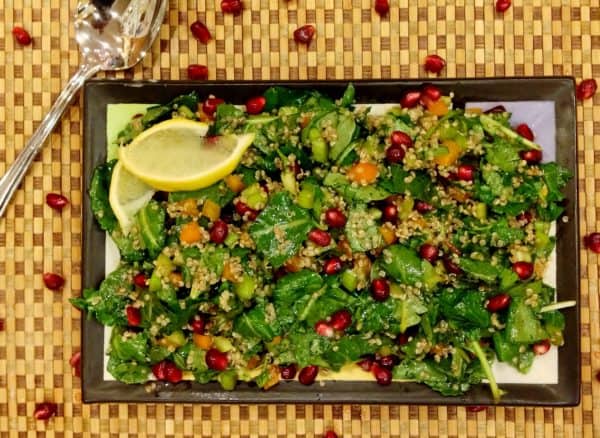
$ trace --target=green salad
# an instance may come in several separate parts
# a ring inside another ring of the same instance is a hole
[[[108,353],[108,372],[118,380],[132,385],[157,380],[174,384],[182,380],[215,381],[230,391],[240,382],[253,382],[264,390],[291,378],[308,385],[321,378],[335,378],[337,370],[359,369],[361,377],[386,386],[394,380],[417,381],[444,395],[457,396],[485,380],[496,401],[502,396],[490,367],[493,361],[502,361],[527,374],[536,356],[563,344],[564,318],[552,287],[542,281],[555,242],[551,225],[563,212],[563,188],[572,175],[555,162],[543,162],[540,147],[511,129],[510,116],[502,107],[486,113],[453,108],[452,99],[430,84],[408,93],[400,104],[374,116],[367,105],[357,105],[351,84],[337,101],[316,91],[272,87],[245,108],[192,92],[134,117],[117,138],[121,148],[145,130],[172,117],[209,121],[211,137],[254,132],[254,142],[232,174],[211,186],[187,192],[158,192],[136,213],[133,227],[124,234],[108,202],[113,160],[95,168],[89,193],[97,224],[111,236],[120,251],[120,265],[95,289],[87,289],[73,303],[112,331]]]

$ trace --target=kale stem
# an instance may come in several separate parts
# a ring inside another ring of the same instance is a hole
[[[504,392],[498,386],[486,356],[479,343],[478,340],[472,340],[469,342],[469,346],[476,355],[480,362],[483,370],[488,380],[489,385],[493,396],[494,402],[498,402],[503,394]]]

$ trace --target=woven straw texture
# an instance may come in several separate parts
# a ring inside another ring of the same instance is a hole
[[[80,380],[73,376],[68,360],[80,347],[80,315],[66,300],[80,293],[82,224],[82,102],[74,101],[37,159],[0,224],[0,317],[5,323],[0,335],[0,436],[9,436],[243,436],[321,436],[330,428],[345,437],[465,436],[562,437],[600,436],[600,385],[594,377],[600,366],[600,337],[598,287],[598,256],[584,250],[581,255],[582,404],[576,408],[559,409],[529,408],[492,408],[476,413],[453,407],[330,405],[252,406],[81,404]],[[134,70],[109,76],[142,79],[185,79],[188,63],[208,64],[211,79],[336,79],[428,77],[421,65],[427,53],[438,53],[448,61],[442,76],[465,77],[568,75],[600,78],[600,3],[596,0],[516,0],[504,16],[494,11],[493,0],[449,0],[447,6],[434,0],[391,0],[390,16],[382,20],[373,10],[371,0],[246,0],[242,16],[223,16],[216,1],[170,0],[168,15],[153,50]],[[79,63],[79,56],[69,19],[77,0],[0,0],[0,172],[13,160]],[[600,193],[600,165],[594,162],[600,151],[600,94],[577,107],[581,235],[596,229]],[[291,38],[296,27],[307,23],[316,24],[317,36],[310,47],[297,47]],[[58,403],[58,415],[46,423],[32,418],[36,402],[51,401]],[[208,45],[199,44],[189,33],[189,25],[199,18],[207,24],[214,38]],[[60,294],[43,288],[42,272],[63,272],[68,282]],[[43,203],[47,192],[63,192],[72,202],[60,215]],[[10,32],[14,25],[23,25],[32,33],[33,46],[18,47]]]

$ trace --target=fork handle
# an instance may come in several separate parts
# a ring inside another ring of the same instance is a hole
[[[0,179],[0,218],[2,218],[13,196],[27,172],[33,161],[41,149],[44,143],[62,116],[65,110],[78,90],[82,87],[83,83],[97,73],[101,69],[100,65],[83,63],[80,67],[78,71],[72,76],[57,98],[53,105],[20,153],[5,173]]]

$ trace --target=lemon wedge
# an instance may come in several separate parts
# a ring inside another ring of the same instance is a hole
[[[119,159],[126,170],[155,189],[166,191],[194,190],[210,186],[231,173],[240,161],[244,153],[254,140],[254,134],[230,135],[207,137],[208,125],[204,123],[181,118],[160,122],[139,135],[129,145],[119,149]]]
[[[133,224],[136,213],[147,204],[155,193],[154,189],[133,175],[124,168],[121,161],[117,161],[112,174],[109,192],[109,203],[115,215],[124,234],[128,234]]]

